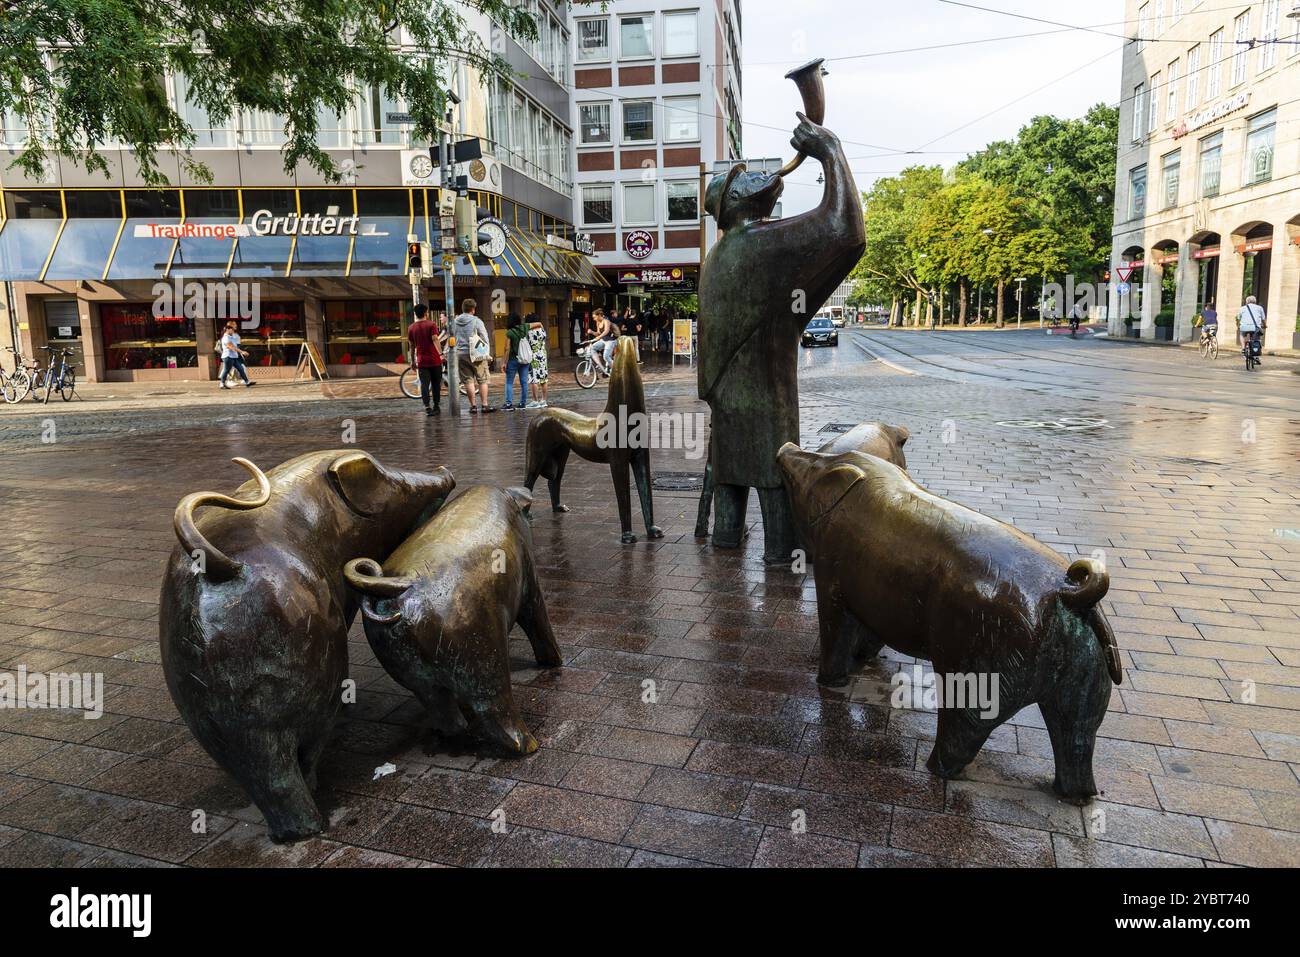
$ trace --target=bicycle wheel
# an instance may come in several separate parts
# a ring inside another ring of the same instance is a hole
[[[16,387],[8,375],[0,369],[0,395],[6,403],[13,404],[16,400]]]
[[[584,389],[589,389],[593,388],[597,380],[597,371],[594,364],[590,358],[585,358],[577,366],[574,373],[577,384]]]
[[[66,402],[71,401],[74,395],[76,378],[73,369],[65,369],[59,384],[59,389],[62,399]]]
[[[420,385],[417,371],[414,366],[409,366],[400,376],[399,383],[401,391],[409,398],[416,399],[420,399]]]
[[[1215,338],[1210,340],[1209,349],[1209,358],[1216,361],[1219,356],[1220,348],[1217,338]]]

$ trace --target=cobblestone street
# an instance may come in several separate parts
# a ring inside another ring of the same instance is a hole
[[[912,660],[887,649],[842,689],[819,689],[813,577],[762,565],[760,529],[740,552],[718,552],[693,537],[698,491],[657,489],[654,504],[664,540],[621,544],[608,469],[571,459],[564,484],[569,515],[534,508],[535,551],[565,668],[543,673],[518,629],[511,647],[516,700],[542,748],[522,761],[489,756],[474,742],[438,740],[413,697],[380,669],[357,620],[348,649],[359,700],[346,708],[324,760],[318,797],[331,819],[323,837],[273,846],[256,808],[196,743],[175,710],[159,667],[157,601],[177,500],[200,488],[229,493],[246,478],[234,455],[267,468],[304,451],[355,446],[401,468],[450,467],[460,491],[474,484],[521,485],[527,412],[427,419],[411,400],[343,399],[109,411],[60,410],[52,443],[41,410],[0,418],[5,535],[0,540],[0,671],[103,673],[106,713],[94,721],[66,711],[0,710],[0,865],[379,866],[1152,866],[1300,866],[1300,363],[1272,358],[1249,377],[1230,351],[1212,366],[1188,351],[1046,335],[1025,333],[843,332],[839,348],[801,352],[802,445],[814,448],[839,427],[877,419],[909,428],[908,470],[923,487],[1015,525],[1067,556],[1101,554],[1112,577],[1104,607],[1121,645],[1124,671],[1096,746],[1097,802],[1084,810],[1054,798],[1052,748],[1035,707],[999,728],[961,779],[945,783],[926,769],[936,714],[889,707],[890,676]],[[646,374],[649,410],[702,412],[691,369]],[[604,408],[605,389],[556,391],[552,401],[592,416]],[[703,461],[674,449],[653,454],[655,473],[702,473]],[[808,833],[791,832],[794,812],[805,812]]]

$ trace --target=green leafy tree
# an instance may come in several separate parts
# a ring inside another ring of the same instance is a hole
[[[214,127],[227,125],[242,111],[260,111],[284,117],[286,141],[282,153],[286,172],[305,162],[336,182],[339,170],[316,141],[319,116],[345,113],[359,86],[378,88],[391,100],[403,99],[413,117],[415,137],[433,142],[446,107],[449,67],[454,62],[467,63],[487,77],[513,74],[505,59],[474,30],[467,16],[486,14],[510,36],[527,40],[538,36],[533,18],[510,0],[283,0],[274,3],[222,0],[19,0],[0,4],[0,116],[7,114],[34,132],[14,162],[28,174],[39,175],[49,150],[95,171],[108,172],[107,161],[93,150],[97,144],[120,143],[134,152],[142,177],[153,186],[166,184],[155,154],[176,147],[186,171],[208,181],[210,171],[183,151],[195,141],[193,129],[169,103],[163,81],[169,73],[185,74],[192,102],[206,112]]]
[[[929,277],[920,254],[925,251],[914,242],[914,224],[920,219],[927,196],[942,186],[943,176],[942,168],[917,166],[905,169],[898,176],[879,179],[863,197],[866,232],[866,247],[862,258],[852,274],[853,280],[870,283],[885,298],[892,300],[895,308],[890,320],[902,322],[896,306],[910,294],[918,317],[921,297],[927,294],[926,281]]]

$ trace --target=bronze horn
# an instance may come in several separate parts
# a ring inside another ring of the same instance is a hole
[[[825,111],[825,96],[823,78],[828,72],[823,68],[824,58],[818,58],[786,74],[785,78],[793,80],[798,88],[803,102],[803,113],[814,123],[820,124],[824,121]],[[778,175],[784,177],[796,170],[806,158],[806,154],[800,152],[779,171]]]

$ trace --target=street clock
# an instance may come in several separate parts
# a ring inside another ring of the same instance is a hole
[[[505,224],[496,218],[489,217],[481,220],[477,224],[477,228],[479,241],[478,252],[486,257],[494,259],[500,257],[504,252],[506,244],[507,234]]]

